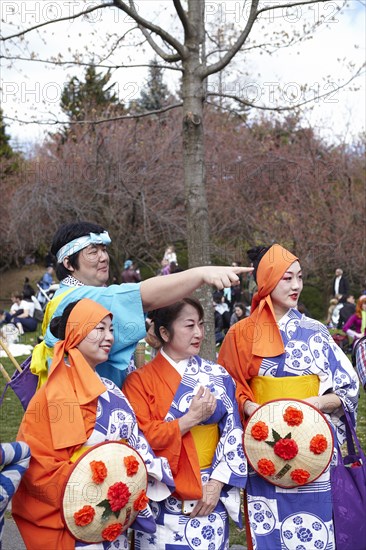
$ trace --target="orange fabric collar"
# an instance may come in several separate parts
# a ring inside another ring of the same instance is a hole
[[[89,299],[83,299],[78,302],[69,315],[66,328],[65,339],[58,342],[54,349],[54,355],[45,389],[49,415],[53,445],[55,449],[60,449],[81,444],[85,442],[87,438],[84,423],[80,406],[90,402],[106,391],[105,387],[76,346],[108,315],[111,315],[109,311],[99,304]],[[70,366],[66,365],[64,357],[67,352]]]
[[[252,343],[252,353],[257,356],[264,357],[273,357],[284,353],[284,346],[276,320],[270,295],[290,265],[299,259],[293,254],[278,244],[274,244],[266,253],[260,261],[257,271],[257,280],[258,290],[253,298],[251,312],[251,318],[255,325]]]

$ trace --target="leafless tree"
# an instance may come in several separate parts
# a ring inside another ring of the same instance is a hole
[[[89,15],[96,10],[118,9],[132,19],[131,32],[137,27],[143,38],[142,46],[146,42],[163,61],[165,66],[180,70],[182,75],[181,102],[168,108],[181,107],[183,145],[182,149],[185,196],[187,239],[190,266],[209,264],[211,260],[211,246],[209,216],[206,187],[205,145],[204,136],[204,105],[213,94],[207,87],[208,78],[225,70],[241,52],[248,56],[251,49],[273,49],[290,46],[312,35],[316,27],[324,22],[324,17],[315,18],[312,24],[305,26],[302,33],[290,35],[285,29],[284,34],[268,33],[260,44],[252,40],[253,30],[261,25],[265,26],[264,15],[271,13],[275,17],[294,9],[299,10],[324,4],[327,0],[309,0],[267,3],[259,0],[242,1],[234,3],[239,6],[239,18],[234,28],[229,32],[219,33],[223,23],[218,15],[218,28],[215,32],[207,24],[207,15],[209,10],[222,8],[226,3],[211,3],[204,0],[171,0],[175,13],[175,23],[169,29],[144,16],[144,3],[133,0],[107,0],[97,5],[89,6],[78,13],[39,23],[2,38],[5,42],[24,38],[26,34],[66,19],[71,20]],[[259,107],[239,95],[224,93],[221,88],[214,92],[227,100],[236,100],[244,107]],[[212,326],[212,310],[210,288],[200,295],[204,303],[207,314]],[[108,59],[111,54],[129,34],[125,34],[115,38],[109,52],[104,53],[104,59]],[[212,357],[213,329],[208,334],[205,354]],[[336,5],[332,4],[336,12],[345,4]],[[289,107],[279,105],[275,108],[279,111]],[[265,109],[273,109],[273,105],[261,107]]]

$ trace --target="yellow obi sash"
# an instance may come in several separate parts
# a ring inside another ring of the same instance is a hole
[[[94,446],[91,446],[83,445],[73,453],[69,460],[73,463],[75,463],[78,459],[81,456],[86,452],[92,448]],[[127,440],[125,439],[121,439],[117,441],[119,441],[123,443],[127,443]]]
[[[214,455],[219,439],[219,431],[218,424],[209,424],[207,425],[202,425],[194,426],[190,431],[192,435],[198,456],[200,469],[207,468],[211,466]]]
[[[269,401],[284,398],[304,399],[313,396],[317,396],[319,392],[319,379],[317,375],[305,375],[303,376],[276,377],[264,376],[254,376],[249,382],[250,387],[254,395],[255,402],[261,405]]]

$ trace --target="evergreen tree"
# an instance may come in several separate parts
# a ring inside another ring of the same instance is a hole
[[[157,60],[155,59],[149,63],[149,71],[146,89],[143,89],[140,94],[140,98],[136,102],[134,106],[137,112],[142,112],[158,110],[166,105],[170,96],[168,88],[163,81],[163,72],[162,68],[158,66]]]
[[[116,94],[113,90],[115,83],[110,84],[111,75],[109,71],[105,74],[97,73],[95,66],[91,65],[85,70],[85,80],[81,81],[78,77],[74,76],[70,80],[64,87],[61,99],[61,107],[70,119],[79,121],[91,118],[97,113],[109,106],[120,104]]]
[[[10,144],[10,136],[6,132],[6,128],[5,130],[6,125],[3,119],[3,111],[0,106],[0,159],[5,159],[3,158],[9,159],[15,155],[15,154]]]
[[[14,174],[19,170],[21,155],[19,152],[14,151],[10,144],[10,136],[6,132],[6,125],[3,118],[3,111],[0,107],[0,178],[1,180],[6,176]]]

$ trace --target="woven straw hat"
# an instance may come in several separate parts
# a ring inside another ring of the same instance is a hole
[[[81,456],[75,463],[64,487],[62,499],[62,511],[65,524],[70,533],[75,539],[88,543],[95,543],[114,540],[129,527],[140,511],[146,507],[148,500],[146,496],[147,482],[147,474],[145,464],[141,457],[133,448],[126,444],[118,441],[100,443],[92,447]]]
[[[266,403],[257,409],[249,419],[244,432],[244,449],[248,460],[253,469],[262,477],[272,484],[285,488],[292,488],[312,482],[322,474],[329,464],[333,451],[333,436],[332,431],[324,415],[317,409],[304,401],[296,400],[281,399]]]

